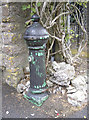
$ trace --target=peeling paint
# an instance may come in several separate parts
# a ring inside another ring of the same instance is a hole
[[[38,53],[35,53],[35,55],[38,55]]]
[[[39,38],[42,39],[42,37]]]
[[[39,51],[38,56],[43,56],[44,55],[41,51],[41,54]]]
[[[43,87],[47,86],[46,85],[45,79],[44,82],[42,86]]]

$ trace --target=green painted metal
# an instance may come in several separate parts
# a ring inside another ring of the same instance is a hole
[[[31,97],[26,96],[25,94],[24,97],[25,98],[30,102],[38,106],[42,106],[42,103],[38,104],[37,103],[36,101],[28,99]]]
[[[41,93],[46,90],[40,89],[39,89],[35,91],[30,91],[35,94],[36,93]],[[39,86],[39,88],[42,88],[42,86]],[[36,86],[35,88],[37,88]],[[48,90],[48,87],[47,88]]]
[[[42,106],[43,102],[48,99],[48,96],[45,97],[40,100],[35,99],[34,97],[30,97],[25,94],[24,93],[24,98],[31,102],[32,103],[38,106]]]
[[[46,85],[46,83],[45,80],[42,86],[43,87],[47,86]]]
[[[30,19],[33,21],[34,21],[34,19]]]
[[[40,39],[43,39],[41,36]]]
[[[41,106],[44,101],[48,98],[47,90],[48,88],[46,84],[46,75],[45,58],[45,52],[46,44],[48,40],[46,39],[49,37],[48,33],[38,22],[40,18],[38,17],[40,16],[34,15],[33,16],[31,19],[33,20],[33,22],[32,26],[28,27],[25,33],[24,39],[25,39],[29,49],[29,58],[30,74],[30,86],[29,90],[24,97],[28,100],[34,104],[38,106]],[[35,32],[32,32],[33,31]]]

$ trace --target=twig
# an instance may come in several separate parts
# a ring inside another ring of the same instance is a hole
[[[37,14],[40,16],[39,11],[37,5],[37,4],[39,0],[36,1],[36,6],[35,6]]]
[[[48,2],[44,2],[43,5],[40,15],[40,16],[42,20],[43,14],[43,13],[45,10],[47,3]]]
[[[48,29],[54,26],[55,23],[56,25],[56,22],[55,21],[60,17],[63,15],[72,13],[70,12],[65,12],[58,15],[58,16],[53,19],[50,25],[51,26],[46,27],[46,29]]]
[[[55,36],[52,36],[49,32],[49,36],[56,39],[60,42],[61,42],[61,39]]]
[[[49,49],[48,50],[47,58],[47,62],[46,66],[48,66],[49,57],[50,51],[52,48],[55,40],[54,38]]]
[[[51,56],[61,52],[61,50],[58,51],[50,54],[50,56]]]

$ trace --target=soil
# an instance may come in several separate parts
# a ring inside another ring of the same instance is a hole
[[[49,98],[45,101],[41,107],[39,107],[31,103],[24,98],[23,98],[22,94],[18,94],[16,90],[13,88],[8,86],[7,84],[3,83],[2,102],[2,114],[3,118],[68,118],[70,114],[71,114],[77,111],[82,110],[86,105],[87,107],[87,103],[85,103],[80,107],[72,106],[72,105],[68,103],[66,95],[66,92],[63,96],[60,91],[55,94],[53,94],[53,93],[49,95]],[[89,69],[87,63],[89,62],[89,58],[86,59],[84,56],[80,56],[82,57],[82,64],[79,65],[76,69],[76,75],[81,74],[85,74]]]
[[[85,104],[80,107],[74,107],[70,104],[67,101],[66,95],[61,95],[61,93],[57,92],[59,93],[49,95],[49,98],[45,101],[41,107],[39,107],[31,103],[25,99],[23,98],[22,94],[18,94],[15,89],[14,89],[10,87],[6,84],[4,82],[3,87],[3,92],[2,97],[3,95],[2,102],[2,112],[3,118],[27,118],[25,117],[30,118],[61,118],[66,117],[68,118],[70,114],[71,114],[84,108],[87,104]]]

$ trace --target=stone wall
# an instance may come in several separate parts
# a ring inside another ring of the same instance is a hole
[[[0,37],[1,41],[0,44],[0,51],[2,51],[2,53],[0,52],[0,67],[3,71],[3,82],[5,82],[11,86],[15,87],[16,88],[18,83],[20,80],[20,79],[24,77],[23,69],[27,66],[28,66],[28,49],[25,40],[23,38],[24,33],[26,28],[25,29],[25,24],[24,24],[27,19],[28,21],[29,14],[30,16],[29,10],[25,11],[22,11],[22,5],[26,3],[7,3],[9,4],[2,3],[2,6],[1,4],[0,8],[2,8],[2,21],[1,25],[2,27],[2,31]]]

